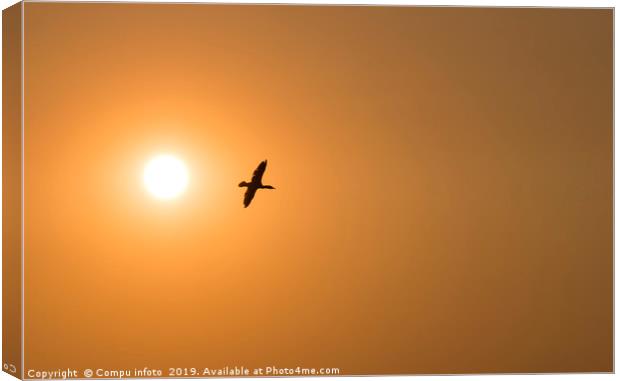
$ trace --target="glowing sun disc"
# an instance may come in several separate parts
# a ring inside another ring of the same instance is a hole
[[[189,180],[189,176],[188,171],[183,161],[172,155],[160,155],[151,159],[147,164],[144,170],[143,177],[144,184],[147,190],[155,197],[159,199],[171,199],[177,197],[183,193],[187,187]]]

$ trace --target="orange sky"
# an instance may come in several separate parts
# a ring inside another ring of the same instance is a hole
[[[612,10],[606,10],[112,4],[26,3],[25,8],[25,369],[90,368],[265,366],[340,367],[343,374],[612,371]],[[148,197],[141,183],[141,171],[151,156],[169,151],[184,159],[191,172],[191,183],[184,196],[168,203]],[[259,192],[249,209],[242,208],[243,190],[237,187],[263,158],[270,161],[264,180],[278,189]]]

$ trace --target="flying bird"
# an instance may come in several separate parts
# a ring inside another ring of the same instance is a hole
[[[252,179],[250,183],[243,181],[237,186],[242,187],[247,187],[244,197],[244,207],[247,208],[250,204],[254,197],[257,190],[260,189],[276,189],[270,185],[262,185],[262,178],[267,166],[267,160],[263,160],[258,166],[255,170],[253,174]]]

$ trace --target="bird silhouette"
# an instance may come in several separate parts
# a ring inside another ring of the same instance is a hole
[[[260,189],[276,189],[270,185],[262,185],[262,178],[267,166],[267,160],[263,160],[257,167],[254,171],[251,182],[250,183],[243,181],[237,186],[242,187],[247,187],[244,197],[244,208],[248,207],[253,199],[257,190]]]

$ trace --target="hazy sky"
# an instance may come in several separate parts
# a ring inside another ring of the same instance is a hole
[[[266,6],[26,3],[25,16],[25,368],[89,367],[93,368],[263,366],[340,367],[343,374],[495,372],[612,371],[612,10]],[[162,202],[148,196],[140,179],[147,160],[161,152],[173,153],[186,162],[191,176],[188,192],[174,201]],[[243,189],[237,187],[264,158],[270,161],[264,180],[278,189],[259,192],[250,208],[242,206]]]

